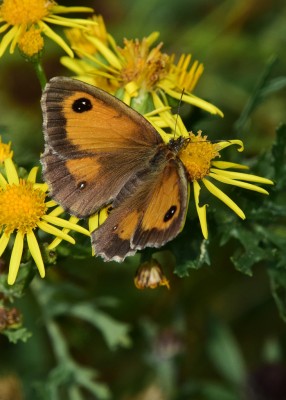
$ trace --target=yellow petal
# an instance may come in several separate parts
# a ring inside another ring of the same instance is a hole
[[[9,158],[4,161],[5,165],[6,172],[9,185],[10,184],[14,184],[18,185],[19,183],[19,179],[17,171],[13,161]]]
[[[27,181],[34,183],[36,182],[36,178],[38,169],[38,167],[33,167],[30,172],[27,178]]]
[[[166,87],[162,87],[163,90],[172,97],[178,99],[178,100],[182,99],[182,101],[192,105],[194,105],[212,114],[216,114],[222,116],[220,117],[224,117],[222,111],[217,108],[217,107],[206,101],[192,94],[182,94]]]
[[[202,206],[199,205],[199,197],[201,188],[197,181],[194,181],[193,183],[194,193],[195,203],[197,212],[199,219],[202,232],[203,235],[206,240],[208,237],[208,231],[206,213],[206,205]]]
[[[240,218],[244,219],[246,218],[244,213],[243,212],[232,199],[231,199],[223,192],[208,180],[206,179],[202,179],[203,182],[205,186],[210,192],[211,193],[223,202],[237,214]]]
[[[20,25],[14,35],[14,37],[11,43],[10,49],[9,52],[11,54],[13,54],[16,46],[18,42],[18,40],[21,35],[25,30],[25,27],[21,25]]]
[[[5,189],[6,185],[7,185],[7,181],[6,180],[0,172],[0,184],[1,188]]]
[[[6,248],[9,242],[10,238],[10,234],[7,235],[4,231],[0,239],[0,256],[2,255]]]
[[[5,51],[9,45],[12,41],[14,37],[17,32],[18,28],[19,27],[15,26],[9,30],[3,37],[0,44],[0,57],[2,57]]]
[[[45,203],[48,208],[54,207],[57,206],[54,210],[52,210],[50,214],[55,215],[53,216],[57,216],[64,212],[64,210],[61,206],[58,206],[58,203],[57,203],[53,200],[51,200]]]
[[[237,145],[238,147],[237,151],[242,152],[244,149],[244,145],[242,141],[238,139],[234,139],[232,140],[225,141],[221,141],[217,143],[216,142],[216,146],[218,150],[218,151],[222,151],[221,150],[233,145]]]
[[[238,169],[243,169],[247,170],[250,168],[246,165],[243,165],[241,164],[224,161],[213,161],[211,162],[212,166],[213,166],[220,169],[231,169],[229,168]]]
[[[94,11],[94,9],[89,7],[75,6],[66,7],[66,6],[55,5],[52,9],[52,13],[57,14],[70,13],[77,12],[81,13],[82,12],[89,12],[93,13]]]
[[[16,279],[18,272],[20,264],[23,251],[24,236],[21,232],[17,232],[11,256],[10,260],[8,278],[8,283],[9,285],[13,285]]]
[[[222,175],[231,179],[246,181],[260,183],[268,184],[273,185],[274,183],[270,180],[269,179],[258,176],[252,174],[248,174],[239,172],[231,171],[222,171],[218,169],[214,168],[211,168],[210,171],[218,175]]]
[[[89,227],[90,232],[92,232],[99,227],[100,223],[99,222],[99,213],[97,213],[95,214],[90,217],[89,217],[88,221]]]
[[[43,18],[44,21],[49,23],[52,24],[69,27],[69,28],[84,29],[84,25],[94,25],[94,21],[89,20],[77,19],[72,19],[54,15],[47,17]]]
[[[30,252],[37,266],[41,278],[45,278],[45,269],[44,264],[39,246],[36,238],[32,230],[26,234],[27,238],[27,241]]]
[[[50,224],[53,224],[67,229],[76,231],[85,235],[90,236],[90,235],[89,231],[82,227],[76,224],[58,217],[49,215],[50,214],[47,214],[43,216],[42,219]]]
[[[222,175],[215,174],[213,173],[209,173],[209,176],[218,181],[235,186],[244,188],[250,190],[258,192],[264,194],[269,194],[266,190],[258,186],[241,181],[235,180],[236,179],[231,179]]]
[[[10,24],[7,23],[3,25],[0,29],[0,35],[2,33],[10,27]],[[4,20],[0,19],[0,23],[1,22]]]
[[[93,36],[88,36],[88,39],[104,57],[108,62],[111,65],[118,70],[122,70],[122,66],[119,60],[111,50],[99,39]]]
[[[52,235],[57,237],[61,237],[62,239],[67,241],[71,243],[71,244],[75,244],[75,240],[70,236],[62,232],[61,230],[50,225],[44,221],[41,221],[37,224],[40,229]]]
[[[63,39],[58,35],[46,24],[42,21],[39,21],[38,24],[44,34],[56,43],[72,58],[74,57],[73,51],[71,49]]]
[[[63,239],[58,237],[56,237],[50,244],[48,247],[49,250],[51,250],[55,248],[61,243]],[[69,220],[69,222],[76,224],[79,220],[80,219],[74,216],[71,216]],[[65,228],[61,231],[65,234],[69,233],[70,229]],[[89,236],[90,234],[87,230],[88,234]],[[57,207],[60,208],[62,207]],[[51,215],[50,213],[49,215]]]

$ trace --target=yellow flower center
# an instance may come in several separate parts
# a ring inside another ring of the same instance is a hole
[[[2,163],[8,158],[12,158],[13,154],[13,150],[12,152],[10,148],[11,147],[11,143],[6,144],[1,142],[1,136],[0,138],[0,163]]]
[[[124,83],[135,81],[138,87],[146,89],[152,89],[156,83],[166,75],[170,65],[171,61],[169,56],[161,52],[162,43],[160,44],[150,51],[148,42],[145,37],[141,42],[138,40],[124,40],[125,47],[119,50],[125,60],[125,64],[121,71],[121,77]]]
[[[8,234],[16,230],[18,230],[24,234],[36,228],[37,224],[46,211],[45,197],[45,193],[39,189],[35,189],[32,183],[21,179],[18,186],[18,184],[6,185],[5,189],[0,190],[0,226]]]
[[[40,20],[41,20],[49,14],[50,10],[55,4],[55,2],[51,0],[4,0],[0,8],[0,15],[8,24],[13,25],[18,25],[23,24],[27,25],[35,23]]]
[[[22,53],[23,53],[27,56],[31,57],[36,54],[37,54],[42,50],[44,46],[44,42],[43,38],[41,34],[41,30],[33,27],[32,28],[24,33],[20,39],[18,43],[18,46]]]
[[[183,163],[187,171],[188,177],[190,181],[196,181],[201,179],[205,177],[209,172],[211,165],[211,160],[220,155],[217,150],[217,146],[208,141],[207,140],[207,136],[201,136],[201,131],[199,131],[197,136],[192,133],[190,135],[190,140],[187,145],[179,153],[179,157]]]

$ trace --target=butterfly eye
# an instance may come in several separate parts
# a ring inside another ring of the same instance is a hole
[[[166,213],[163,220],[165,222],[169,221],[174,216],[177,209],[177,206],[171,206],[169,210]]]
[[[73,111],[74,111],[77,113],[82,113],[88,111],[92,109],[92,104],[90,100],[86,98],[80,98],[76,100],[75,100],[72,106]]]

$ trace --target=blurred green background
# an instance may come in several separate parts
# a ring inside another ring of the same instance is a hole
[[[114,332],[114,347],[106,340],[106,320],[101,329],[96,329],[95,324],[84,322],[75,316],[69,317],[59,314],[56,320],[67,340],[71,353],[79,364],[99,370],[98,380],[110,388],[111,398],[126,400],[166,400],[170,399],[219,400],[286,400],[285,325],[281,319],[271,293],[266,264],[261,261],[255,266],[252,277],[236,271],[230,259],[235,243],[222,247],[214,241],[211,251],[211,266],[191,271],[188,277],[181,279],[172,273],[172,262],[163,269],[171,282],[171,290],[165,289],[138,291],[132,283],[138,257],[128,261],[124,265],[103,263],[95,258],[59,258],[56,271],[49,270],[46,285],[61,289],[52,297],[46,296],[52,303],[69,301],[74,305],[78,301],[93,302],[122,324],[120,333]],[[285,120],[285,87],[281,84],[276,91],[267,95],[239,130],[236,123],[270,61],[276,59],[268,79],[277,79],[285,74],[286,58],[286,5],[284,1],[234,0],[219,1],[211,0],[120,0],[100,1],[60,1],[62,5],[89,5],[104,17],[108,30],[121,45],[123,38],[140,38],[158,30],[166,53],[189,53],[205,65],[205,71],[194,93],[218,106],[226,116],[222,118],[194,113],[194,118],[187,121],[188,128],[195,131],[200,129],[211,138],[224,139],[238,137],[244,141],[246,149],[240,162],[246,160],[250,165],[255,157],[272,146],[277,126]],[[16,53],[13,57],[7,54],[0,60],[0,124],[3,140],[12,141],[17,163],[27,168],[39,162],[39,155],[43,148],[43,140],[41,132],[40,87],[32,67]],[[25,326],[34,333],[27,343],[10,344],[6,337],[0,337],[0,377],[17,376],[24,388],[26,399],[57,399],[52,391],[44,391],[44,382],[61,378],[48,375],[56,364],[50,339],[43,321],[43,311],[39,305],[37,295],[32,290],[16,304],[24,315]],[[43,63],[48,77],[68,74],[58,61],[63,51],[47,41]],[[82,391],[83,399],[105,398]],[[188,226],[190,242],[193,235],[200,234],[199,230]],[[66,394],[61,394],[60,399],[68,398]],[[69,384],[69,376],[64,383]],[[46,299],[45,307],[50,306]]]

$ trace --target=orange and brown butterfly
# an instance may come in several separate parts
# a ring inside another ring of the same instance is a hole
[[[43,176],[49,187],[51,197],[71,214],[81,218],[89,217],[106,206],[111,205],[112,209],[104,223],[91,233],[92,245],[96,255],[100,255],[106,261],[113,260],[121,262],[128,256],[145,247],[160,247],[178,235],[184,225],[188,201],[188,184],[186,170],[177,155],[184,144],[184,139],[171,139],[167,145],[152,125],[141,115],[115,97],[95,87],[71,78],[57,77],[50,80],[45,89],[41,101],[44,120],[45,152],[42,156]]]

